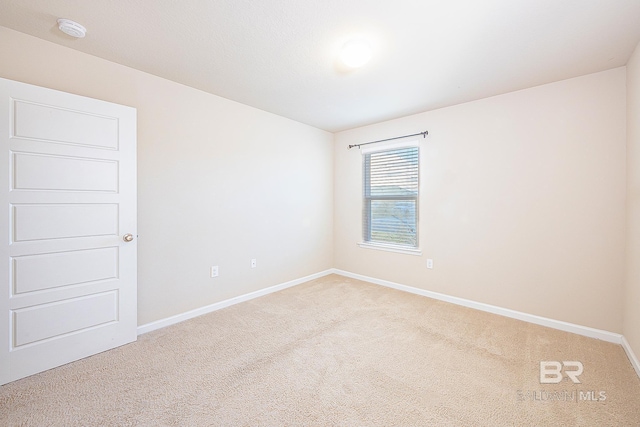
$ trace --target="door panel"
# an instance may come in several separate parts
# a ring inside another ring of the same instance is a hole
[[[0,205],[0,255],[0,384],[76,360],[135,340],[137,324],[136,241],[125,243],[121,237],[127,232],[136,236],[136,111],[132,108],[7,80],[0,79]]]
[[[118,204],[32,204],[30,205],[14,205],[12,218],[14,235],[14,242],[30,241],[37,240],[81,237],[112,235],[118,235]]]
[[[14,294],[19,294],[72,285],[82,284],[102,280],[117,279],[118,247],[107,248],[82,250],[27,256],[13,257],[12,272]]]
[[[95,191],[118,192],[118,163],[114,161],[109,161],[46,155],[38,155],[22,153],[13,153],[13,189],[24,190],[74,191]]]
[[[104,293],[74,298],[11,311],[13,316],[14,332],[13,348],[39,341],[81,330],[117,320],[117,290]]]
[[[88,145],[108,149],[118,149],[118,118],[100,116],[83,111],[75,111],[62,108],[49,104],[38,104],[22,100],[13,100],[13,111],[15,127],[14,136],[19,137],[44,140],[54,142]],[[67,125],[74,122],[74,126]]]

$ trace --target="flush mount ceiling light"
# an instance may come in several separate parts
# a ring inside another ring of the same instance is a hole
[[[81,38],[85,37],[86,33],[85,27],[71,20],[67,19],[58,19],[57,21],[59,29],[66,34],[73,37],[77,38]]]
[[[343,45],[340,54],[340,59],[347,67],[356,68],[363,66],[372,58],[372,49],[370,43],[365,40],[357,40],[350,40]]]

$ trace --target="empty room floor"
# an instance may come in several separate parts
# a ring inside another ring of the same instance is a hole
[[[336,275],[331,275],[140,336],[137,342],[57,368],[0,387],[0,410],[8,426],[208,426],[279,426],[283,425],[388,426],[525,426],[529,425],[640,426],[640,382],[621,346],[470,309]],[[557,384],[540,384],[540,361],[579,361],[585,366],[578,385],[566,379]]]

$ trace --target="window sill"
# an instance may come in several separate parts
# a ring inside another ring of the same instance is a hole
[[[399,253],[417,256],[421,256],[422,252],[419,248],[415,248],[415,249],[398,246],[381,244],[377,243],[362,242],[357,245],[362,248],[378,250]]]

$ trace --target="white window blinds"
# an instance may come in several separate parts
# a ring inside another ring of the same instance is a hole
[[[414,248],[418,247],[418,235],[417,230],[419,183],[419,149],[416,145],[367,153],[363,153],[364,168],[363,235],[365,243],[378,243],[395,245]]]

